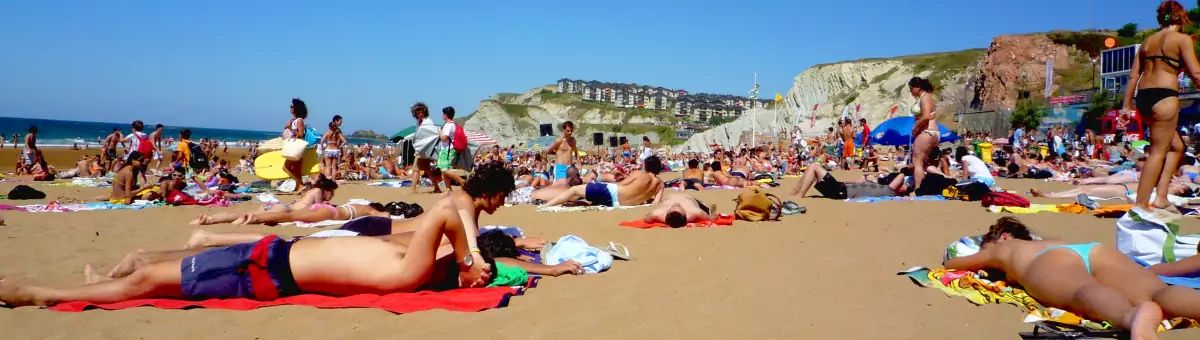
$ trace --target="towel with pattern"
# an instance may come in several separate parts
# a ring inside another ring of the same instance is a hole
[[[924,196],[917,196],[913,197],[901,196],[868,197],[861,197],[849,199],[846,199],[847,202],[862,203],[871,203],[891,201],[944,201],[948,199],[943,196],[939,195],[928,195]]]
[[[1022,289],[1010,286],[1005,281],[992,281],[986,278],[986,273],[943,269],[932,269],[921,267],[914,267],[896,274],[906,276],[918,286],[937,289],[950,297],[963,297],[975,305],[994,304],[1008,304],[1016,306],[1027,314],[1024,321],[1028,323],[1050,322],[1082,327],[1094,330],[1105,330],[1114,328],[1109,322],[1095,322],[1063,310],[1044,306],[1030,296]],[[1178,328],[1187,328],[1200,327],[1194,320],[1181,318],[1169,319],[1160,327],[1160,331]]]

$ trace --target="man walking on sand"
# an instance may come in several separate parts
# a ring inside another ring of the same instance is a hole
[[[558,139],[549,146],[547,153],[551,153],[555,155],[555,161],[553,174],[555,183],[564,182],[567,180],[567,169],[574,164],[575,158],[578,153],[576,145],[576,139],[573,137],[574,125],[572,121],[567,121],[562,124],[563,136]]]

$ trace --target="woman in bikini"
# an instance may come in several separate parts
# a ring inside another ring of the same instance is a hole
[[[912,146],[912,158],[914,166],[914,181],[917,185],[918,190],[926,175],[926,162],[930,153],[937,147],[940,137],[935,117],[936,111],[936,102],[933,96],[933,87],[929,80],[918,77],[914,77],[909,80],[910,94],[918,100],[911,108],[915,121],[911,135],[913,139]]]
[[[1200,64],[1194,51],[1194,44],[1190,36],[1179,31],[1190,23],[1187,12],[1181,4],[1173,0],[1162,1],[1157,10],[1157,19],[1162,29],[1145,40],[1137,54],[1139,58],[1132,66],[1129,82],[1124,98],[1123,112],[1129,112],[1133,105],[1144,119],[1149,118],[1150,144],[1144,173],[1139,181],[1137,198],[1133,208],[1148,213],[1155,209],[1166,209],[1171,207],[1165,195],[1158,195],[1151,207],[1150,196],[1152,191],[1166,192],[1171,179],[1178,169],[1185,149],[1177,129],[1180,107],[1178,96],[1178,75],[1184,70],[1195,81],[1200,81]]]
[[[337,183],[320,174],[318,179],[309,190],[298,199],[291,204],[271,203],[264,204],[260,212],[268,212],[283,213],[313,209],[327,209],[334,206],[327,204],[333,197],[338,187]],[[247,213],[233,212],[222,212],[210,215],[202,215],[189,223],[193,225],[205,225],[235,222],[247,216]]]
[[[987,269],[1000,269],[1010,281],[1018,283],[1034,298],[1046,306],[1060,308],[1091,319],[1108,321],[1122,329],[1130,330],[1132,339],[1155,339],[1159,323],[1166,317],[1200,318],[1200,294],[1190,288],[1167,285],[1149,270],[1138,265],[1115,248],[1097,243],[1067,244],[1061,241],[1033,240],[1030,230],[1014,217],[1002,217],[985,234],[980,252],[973,255],[951,259],[945,263],[945,268],[972,271]]]
[[[321,158],[322,168],[322,172],[329,178],[337,180],[338,176],[338,160],[341,158],[342,148],[346,143],[345,137],[340,129],[340,116],[335,116],[333,121],[328,124],[329,130],[321,137],[325,144],[324,153]]]

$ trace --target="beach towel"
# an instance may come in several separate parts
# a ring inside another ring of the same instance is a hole
[[[290,222],[280,223],[280,225],[288,225],[300,228],[319,228],[333,226],[340,226],[351,221],[349,220],[324,220],[326,221],[310,222]],[[400,215],[394,215],[389,217],[393,220],[401,220],[405,218],[404,216]]]
[[[537,211],[542,212],[574,212],[597,211],[611,211],[617,209],[630,209],[650,206],[650,204],[644,204],[642,205],[613,207],[601,206],[573,206],[569,207],[565,206],[537,207]]]
[[[731,226],[734,221],[734,216],[727,214],[719,214],[715,220],[700,222],[688,223],[685,227],[689,228],[702,227]],[[665,227],[669,227],[664,223],[658,222],[652,223],[639,219],[637,220],[625,221],[619,222],[619,226],[641,229],[647,229]]]
[[[35,212],[39,213],[54,212],[72,212],[85,211],[108,210],[133,209],[135,210],[145,208],[163,206],[165,203],[154,201],[137,200],[130,204],[116,204],[108,202],[94,202],[78,204],[62,204],[58,202],[53,202],[45,204],[23,205],[15,207],[26,212]]]
[[[947,200],[944,196],[938,195],[925,195],[923,196],[908,197],[906,196],[894,196],[872,197],[862,197],[846,199],[846,202],[863,203],[872,203],[892,201],[943,201]]]
[[[579,264],[585,273],[593,274],[601,272],[611,268],[613,260],[613,255],[604,250],[591,246],[580,237],[573,235],[566,235],[550,246],[543,252],[542,257],[546,265],[553,266],[568,260],[572,260]]]
[[[536,286],[537,278],[529,278],[524,286],[477,288],[463,288],[437,292],[431,291],[423,291],[411,293],[395,293],[383,295],[373,294],[364,294],[342,297],[335,297],[312,294],[304,294],[286,297],[270,301],[260,301],[242,298],[234,299],[213,299],[198,301],[171,299],[139,299],[107,304],[95,304],[83,301],[65,302],[56,305],[48,309],[63,312],[79,312],[92,309],[116,310],[140,307],[152,307],[164,309],[184,309],[201,308],[235,310],[241,311],[273,306],[292,305],[307,306],[325,309],[356,308],[374,308],[400,314],[437,309],[464,312],[475,312],[507,306],[509,299],[514,296],[523,294],[525,290]]]
[[[995,304],[1009,304],[1017,307],[1027,314],[1023,321],[1029,323],[1052,322],[1094,330],[1103,330],[1114,329],[1108,322],[1095,322],[1063,310],[1044,306],[1030,296],[1022,289],[1010,286],[1005,281],[990,281],[984,272],[974,272],[943,269],[931,269],[923,267],[915,267],[896,273],[906,276],[915,284],[921,287],[937,289],[950,297],[961,297],[976,305]],[[1188,319],[1176,318],[1167,321],[1158,329],[1162,331],[1184,327],[1196,327],[1196,322]]]
[[[77,187],[98,188],[102,188],[111,187],[111,183],[106,180],[99,178],[75,178],[68,182],[59,182],[48,184],[51,186]]]
[[[367,183],[368,186],[374,186],[394,188],[401,188],[408,187],[412,185],[412,180],[401,180],[399,181],[387,181],[375,182]]]

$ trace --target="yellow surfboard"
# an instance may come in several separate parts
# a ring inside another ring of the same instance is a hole
[[[263,154],[257,157],[254,162],[255,175],[260,178],[266,180],[275,180],[288,179],[292,177],[284,170],[284,163],[286,160],[282,155],[282,151],[272,151]],[[321,167],[320,160],[315,149],[306,149],[302,162],[301,168],[304,172],[301,176],[311,175],[320,172]]]

